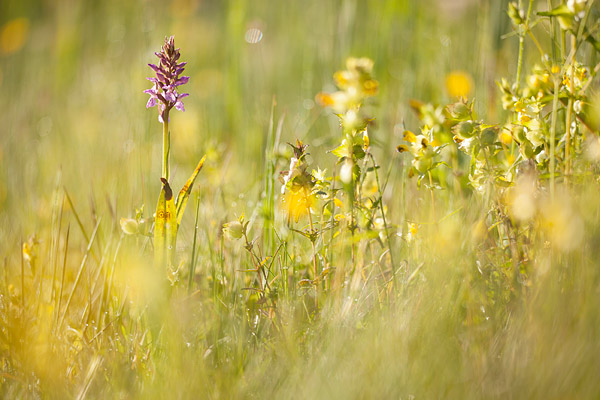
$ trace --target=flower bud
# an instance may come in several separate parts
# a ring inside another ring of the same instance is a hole
[[[121,228],[124,233],[128,235],[133,235],[137,233],[138,231],[138,223],[135,219],[127,218],[121,218],[120,221]]]
[[[452,117],[453,118],[457,120],[463,120],[469,118],[470,114],[470,110],[468,106],[462,102],[458,102],[456,103],[448,106],[448,111]]]
[[[463,121],[454,127],[454,133],[458,135],[460,137],[464,139],[467,139],[473,136],[475,132],[475,127],[472,121]]]
[[[522,10],[520,10],[516,2],[510,2],[508,8],[508,12],[507,10],[508,15],[511,20],[516,26],[520,25],[524,23],[524,16]]]
[[[241,222],[237,221],[232,221],[223,225],[223,234],[229,239],[234,240],[239,239],[243,236],[244,230],[244,228]]]
[[[481,137],[481,144],[484,146],[489,146],[493,145],[496,141],[498,137],[497,132],[494,128],[487,128],[482,132]]]
[[[433,164],[433,159],[430,157],[421,157],[419,158],[415,158],[412,163],[414,167],[419,173],[423,174],[430,170],[432,168]]]

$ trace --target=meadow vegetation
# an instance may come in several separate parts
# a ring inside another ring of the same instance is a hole
[[[600,394],[600,198],[600,96],[597,73],[600,68],[600,10],[594,0],[444,1],[207,1],[9,1],[0,3],[0,107],[3,111],[0,162],[0,398],[426,398],[597,398]]]

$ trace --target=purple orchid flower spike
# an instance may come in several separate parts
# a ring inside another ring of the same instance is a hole
[[[185,68],[186,62],[177,63],[180,57],[180,49],[176,49],[174,43],[174,37],[165,38],[165,44],[161,47],[161,51],[154,54],[160,59],[158,65],[152,64],[148,64],[154,71],[157,75],[146,79],[154,83],[153,87],[143,92],[151,95],[145,107],[150,108],[158,105],[159,111],[159,121],[163,124],[169,112],[174,107],[180,111],[185,111],[184,105],[181,99],[189,95],[188,93],[179,93],[178,87],[187,83],[189,80],[189,76],[181,76]]]

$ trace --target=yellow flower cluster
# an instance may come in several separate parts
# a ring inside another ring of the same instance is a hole
[[[414,157],[412,164],[415,170],[420,174],[424,174],[434,167],[434,157],[439,154],[437,147],[432,146],[432,132],[425,127],[425,128],[419,136],[410,131],[405,131],[403,137],[404,141],[408,143],[408,145],[404,144],[397,146],[397,151],[401,153],[406,152],[410,152]]]
[[[346,65],[346,70],[339,71],[334,74],[334,81],[339,90],[333,93],[319,93],[317,96],[317,102],[324,107],[329,107],[339,116],[344,133],[355,135],[360,132],[364,131],[370,119],[362,113],[360,109],[364,100],[377,94],[379,83],[372,77],[373,61],[367,58],[348,58]]]

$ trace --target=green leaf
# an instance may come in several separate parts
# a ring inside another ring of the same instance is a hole
[[[500,186],[501,187],[510,187],[514,185],[513,182],[511,182],[505,179],[504,177],[498,176],[495,180],[496,185]]]
[[[176,216],[176,208],[171,187],[166,179],[160,178],[163,185],[160,193],[155,216],[154,239],[154,257],[155,265],[168,266],[174,265],[175,250],[178,226]]]
[[[548,12],[538,12],[537,15],[542,16],[572,16],[573,14],[565,4],[563,4],[559,6]]]
[[[585,35],[585,40],[592,45],[597,52],[600,52],[600,42],[595,39],[592,35],[587,29],[585,29],[586,37]]]
[[[353,148],[353,154],[356,160],[360,160],[364,158],[366,153],[365,152],[362,146],[363,145],[354,145]]]
[[[179,193],[176,202],[176,207],[177,225],[181,224],[182,217],[186,206],[196,178],[198,174],[202,168],[206,158],[206,154],[200,161],[190,177],[185,184]]]
[[[341,145],[331,151],[331,153],[341,159],[342,158],[349,157],[348,146],[344,140]]]

